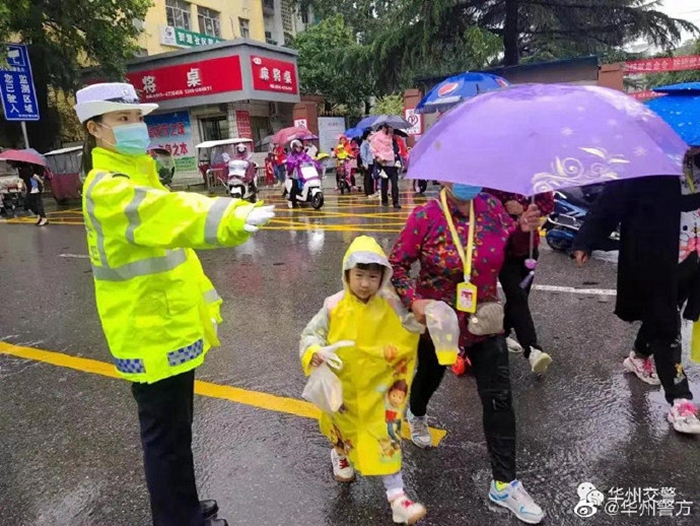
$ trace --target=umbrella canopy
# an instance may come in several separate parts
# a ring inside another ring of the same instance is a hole
[[[689,146],[700,146],[700,82],[696,82],[660,87],[652,90],[667,95],[651,100],[646,104],[654,111],[672,127]]]
[[[306,128],[300,127],[289,127],[279,130],[273,137],[273,142],[278,145],[285,144],[293,140],[312,140],[318,138]]]
[[[446,114],[425,134],[412,151],[408,177],[416,179],[435,179],[486,187],[526,195],[614,180],[656,175],[681,175],[683,159],[687,146],[671,127],[647,107],[621,92],[595,86],[552,85],[532,84],[516,86],[484,94],[466,101]]]
[[[385,115],[380,115],[377,119],[372,125],[373,128],[376,129],[386,125],[396,129],[408,129],[412,127],[412,126],[407,120],[400,116],[396,115]]]
[[[351,139],[361,137],[364,133],[364,129],[359,128],[355,127],[356,128],[351,128],[345,131],[344,134],[347,138]]]
[[[22,162],[33,164],[45,167],[47,167],[46,158],[35,150],[31,148],[19,150],[13,149],[6,150],[0,153],[0,160]]]
[[[355,127],[356,129],[360,129],[364,130],[372,127],[374,123],[379,117],[379,115],[371,115],[364,118],[359,122],[357,124]]]
[[[483,93],[504,88],[510,85],[506,79],[498,76],[486,73],[476,73],[466,72],[447,79],[437,85],[423,97],[415,109],[416,113],[433,113],[446,110],[467,99]]]

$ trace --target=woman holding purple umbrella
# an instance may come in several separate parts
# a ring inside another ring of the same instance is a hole
[[[501,307],[499,323],[497,284],[509,241],[516,253],[526,255],[529,249],[529,232],[538,229],[539,213],[536,206],[531,206],[515,221],[508,214],[501,203],[478,187],[462,184],[445,183],[440,198],[414,210],[399,237],[389,259],[393,270],[392,282],[406,307],[410,309],[421,324],[426,322],[426,307],[432,299],[444,301],[457,310],[461,331],[460,345],[466,349],[472,364],[483,409],[483,426],[491,462],[493,477],[489,493],[489,500],[512,511],[520,520],[537,525],[545,515],[516,478],[516,427],[511,392],[508,351],[503,333],[503,313]],[[428,402],[440,384],[446,368],[438,363],[433,342],[428,335],[423,335],[418,347],[418,366],[410,396],[410,408],[407,415],[413,443],[422,448],[430,447],[431,442],[426,415]],[[421,265],[417,280],[410,278],[411,267],[417,261]]]

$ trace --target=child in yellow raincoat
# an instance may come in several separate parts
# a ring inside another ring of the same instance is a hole
[[[425,507],[408,499],[405,494],[401,471],[402,460],[400,430],[415,365],[419,335],[425,330],[402,305],[390,283],[392,271],[385,254],[377,242],[372,237],[362,236],[355,239],[344,256],[343,267],[344,290],[326,299],[322,308],[302,333],[300,356],[305,374],[310,374],[314,367],[323,364],[321,350],[336,343],[348,345],[335,349],[344,366],[337,373],[343,387],[343,407],[334,414],[322,413],[319,427],[332,443],[331,458],[335,479],[343,483],[355,480],[355,469],[365,476],[382,476],[395,523],[413,524],[426,515]]]

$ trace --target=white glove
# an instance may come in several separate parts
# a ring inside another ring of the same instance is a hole
[[[250,233],[258,232],[260,226],[264,225],[275,217],[274,209],[274,205],[257,207],[248,214],[244,228],[244,230]]]

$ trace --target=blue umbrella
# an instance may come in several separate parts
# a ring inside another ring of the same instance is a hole
[[[649,101],[647,105],[672,127],[689,146],[700,146],[700,83],[678,84],[656,88],[652,91],[666,94],[663,96]]]
[[[370,115],[370,116],[363,118],[355,127],[356,129],[360,129],[364,130],[373,126],[373,125],[377,120],[380,116],[378,115]]]
[[[434,87],[419,103],[416,108],[416,113],[433,113],[450,109],[462,101],[482,93],[504,88],[510,85],[508,81],[501,77],[486,73],[476,73],[466,72],[447,79]]]
[[[350,139],[355,138],[361,137],[364,133],[364,129],[363,129],[356,127],[355,128],[351,128],[345,131],[344,135]]]

